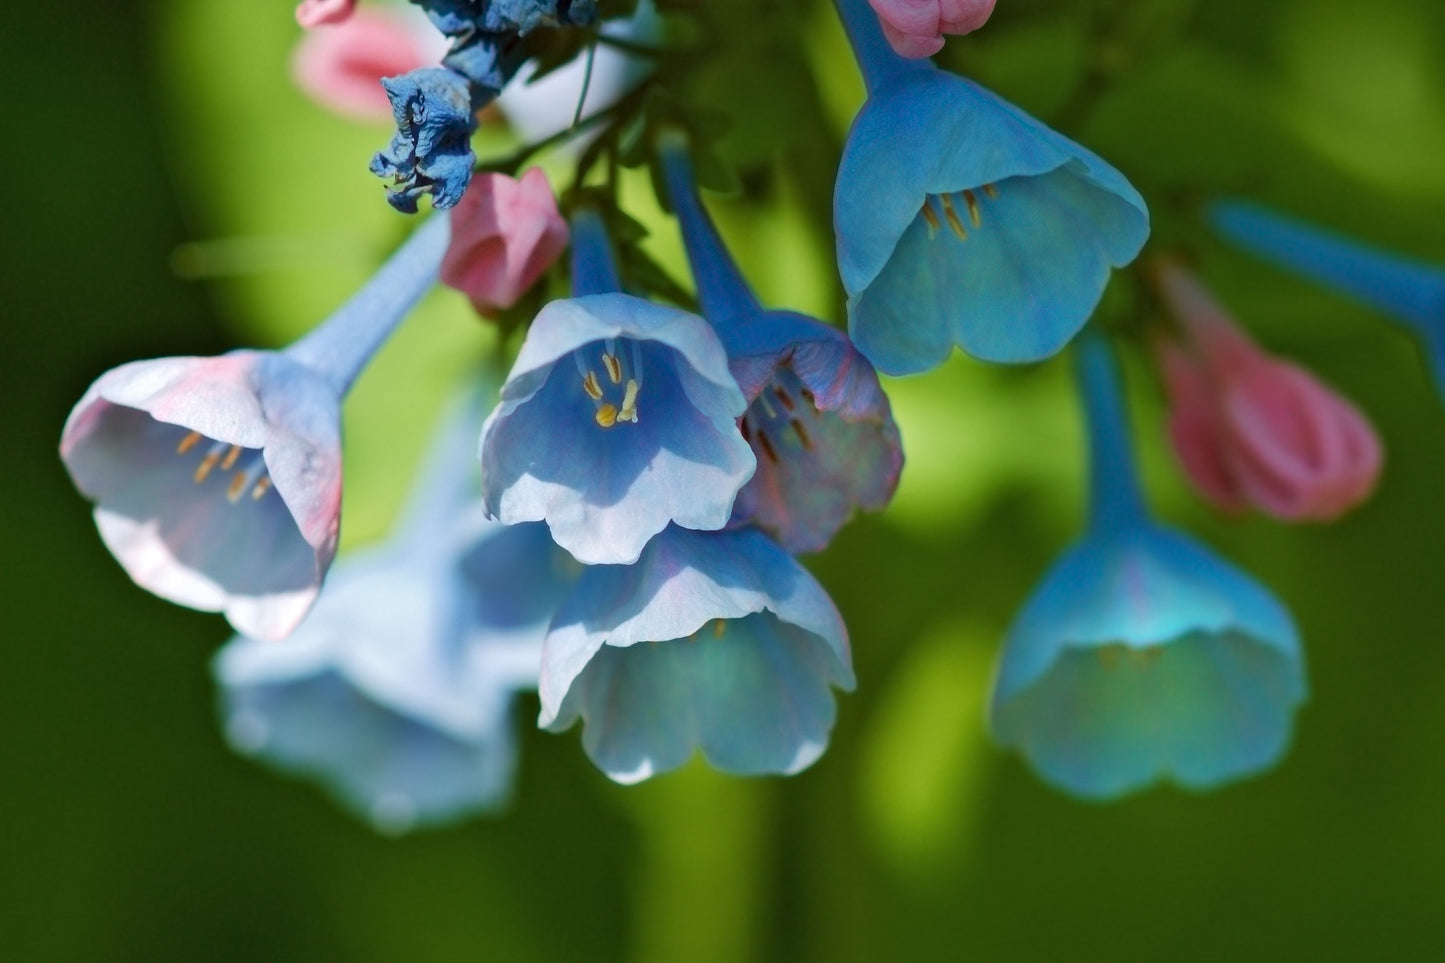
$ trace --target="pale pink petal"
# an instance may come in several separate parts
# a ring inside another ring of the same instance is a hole
[[[392,115],[390,103],[380,82],[383,77],[395,76],[436,63],[436,59],[418,39],[408,18],[384,8],[367,8],[358,11],[338,26],[306,33],[297,44],[291,62],[293,79],[304,92],[319,104],[339,114],[364,120],[387,121]]]
[[[968,33],[981,27],[993,12],[996,0],[868,0],[879,17],[884,36],[896,52],[902,56],[912,59],[930,56],[942,48],[944,34],[959,35]]]
[[[567,247],[569,233],[547,179],[539,168],[529,169],[519,181],[496,173],[475,175],[461,201],[451,213],[453,238],[440,270],[441,281],[466,294],[480,313],[488,315],[513,304],[538,280]]]
[[[324,25],[332,25],[344,22],[353,15],[356,0],[302,0],[294,11],[297,24],[309,30]]]

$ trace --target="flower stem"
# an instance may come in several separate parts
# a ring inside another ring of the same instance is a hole
[[[761,307],[720,238],[711,219],[702,205],[696,189],[686,141],[682,135],[669,133],[659,139],[658,148],[667,184],[667,192],[677,218],[696,285],[698,298],[704,315],[715,324],[742,318],[760,312]]]
[[[1216,229],[1238,245],[1255,254],[1294,271],[1326,287],[1351,296],[1422,331],[1438,334],[1445,325],[1445,272],[1423,262],[1397,256],[1246,202],[1230,201],[1214,205],[1209,214]]]
[[[598,211],[592,208],[580,208],[573,213],[571,225],[573,297],[620,292],[622,287],[606,227]]]
[[[335,386],[339,395],[346,393],[369,361],[433,284],[450,240],[450,217],[444,214],[433,214],[398,248],[357,293],[317,327],[285,349],[285,355],[324,374]]]
[[[934,69],[929,58],[911,59],[902,57],[894,51],[883,33],[877,14],[865,0],[833,0],[844,25],[870,95],[889,82],[913,72]]]
[[[1110,347],[1102,335],[1086,331],[1076,342],[1074,356],[1082,403],[1086,413],[1090,454],[1090,528],[1097,533],[1115,532],[1141,524],[1147,515],[1139,487],[1116,364]]]

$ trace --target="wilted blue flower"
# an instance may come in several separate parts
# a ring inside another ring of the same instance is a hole
[[[385,546],[340,560],[309,619],[282,645],[238,636],[219,652],[214,664],[227,736],[236,749],[272,765],[320,781],[343,804],[387,833],[446,823],[501,805],[509,791],[515,754],[511,709],[515,691],[535,687],[543,635],[576,570],[539,524],[509,528],[485,520],[474,498],[475,464],[468,454],[480,420],[474,401],[440,434],[431,466],[395,536]]]
[[[1018,748],[1046,779],[1077,795],[1102,799],[1118,796],[1166,777],[1194,789],[1209,788],[1271,766],[1283,753],[1289,740],[1293,711],[1307,696],[1303,659],[1296,631],[1286,611],[1264,588],[1188,539],[1148,520],[1137,488],[1112,360],[1104,343],[1088,338],[1078,349],[1092,448],[1092,506],[1089,533],[1055,564],[1015,622],[1006,641],[992,697],[991,724],[998,741]]]
[[[1209,213],[1215,228],[1241,247],[1336,291],[1342,292],[1407,325],[1423,340],[1439,387],[1445,392],[1445,268],[1392,253],[1253,204],[1235,201],[1213,204]]]
[[[399,211],[415,214],[419,197],[432,192],[435,208],[446,209],[458,203],[471,177],[474,158],[469,139],[477,124],[467,79],[441,66],[416,70],[396,78],[381,80],[392,106],[397,131],[387,149],[374,155],[370,167],[372,174],[393,180],[387,188],[387,200]]]
[[[588,26],[596,20],[596,0],[411,0],[422,7],[438,30],[452,37],[465,37],[475,32],[526,34],[539,27]]]
[[[661,147],[671,200],[682,231],[704,315],[712,322],[727,351],[732,372],[750,405],[740,425],[757,459],[757,471],[738,496],[733,521],[755,523],[772,533],[789,552],[821,551],[858,508],[880,510],[889,502],[897,485],[903,459],[899,433],[874,369],[841,332],[802,314],[763,310],[720,240],[695,191],[686,144],[671,138]]]
[[[790,556],[756,529],[701,533],[671,527],[650,542],[635,565],[588,566],[552,623],[545,642],[539,686],[542,726],[559,732],[583,719],[583,746],[594,763],[613,779],[628,784],[681,765],[698,749],[714,767],[737,774],[794,773],[810,765],[824,750],[836,712],[830,685],[851,690],[854,682],[845,627],[827,594]]]
[[[726,353],[708,323],[695,315],[617,292],[618,287],[604,228],[596,215],[584,211],[573,219],[575,298],[549,303],[535,319],[480,440],[484,498],[489,512],[505,523],[545,520],[557,542],[583,563],[632,563],[648,540],[672,522],[690,529],[720,529],[727,523],[737,492],[753,473],[756,461],[736,425],[747,404],[728,369]]]
[[[71,411],[59,451],[78,489],[96,504],[95,520],[106,545],[138,585],[165,599],[203,611],[221,611],[238,631],[262,639],[286,637],[310,609],[337,546],[341,497],[340,403],[344,394],[377,349],[434,281],[449,235],[447,218],[435,216],[419,229],[351,300],[311,333],[281,352],[243,350],[212,358],[182,357],[133,362],[104,373]]]
[[[948,358],[954,343],[976,357],[997,362],[1033,362],[1058,352],[1085,323],[1102,295],[1112,269],[1135,258],[1150,232],[1146,204],[1125,178],[1108,163],[971,81],[936,69],[930,61],[903,59],[890,48],[866,0],[837,0],[868,86],[869,97],[850,131],[837,177],[834,208],[839,270],[849,298],[850,332],[857,347],[883,372],[900,375],[928,370]]]

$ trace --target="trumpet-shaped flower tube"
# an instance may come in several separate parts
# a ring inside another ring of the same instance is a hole
[[[1440,392],[1445,393],[1445,268],[1384,250],[1251,203],[1227,200],[1213,205],[1209,214],[1216,229],[1240,247],[1324,286],[1358,300],[1407,326],[1422,339]]]
[[[848,295],[850,332],[856,346],[879,370],[894,375],[926,371],[945,361],[955,344],[975,357],[996,362],[1034,362],[1058,352],[1090,317],[1114,268],[1132,261],[1150,233],[1146,203],[1122,175],[1105,161],[969,80],[936,69],[930,61],[903,59],[889,47],[866,0],[836,0],[867,82],[869,95],[849,134],[836,181],[834,210],[839,270]]]
[[[436,438],[429,464],[393,537],[384,546],[340,560],[313,613],[284,646],[238,636],[219,652],[214,663],[226,733],[234,748],[280,769],[320,781],[345,806],[387,833],[441,824],[494,809],[507,799],[516,754],[511,712],[515,692],[535,687],[545,629],[576,573],[539,524],[507,528],[483,518],[475,497],[475,462],[469,450],[480,422],[478,397],[460,403]]]
[[[1306,697],[1305,671],[1297,633],[1286,611],[1266,590],[1195,543],[1148,521],[1135,480],[1112,361],[1104,344],[1090,339],[1078,347],[1092,450],[1092,506],[1089,532],[1053,566],[1009,631],[995,682],[990,710],[991,726],[1000,743],[1018,748],[1045,779],[1077,795],[1105,800],[1167,778],[1193,789],[1210,788],[1272,766],[1287,748],[1294,710]]]
[[[575,298],[549,303],[535,319],[480,439],[484,499],[490,513],[505,523],[545,520],[557,542],[585,564],[632,563],[649,540],[673,521],[684,528],[712,530],[726,526],[738,491],[755,470],[755,459],[735,423],[748,406],[728,368],[726,353],[708,323],[698,316],[620,293],[603,225],[594,213],[580,212],[573,220]]]
[[[133,362],[111,370],[92,384],[66,421],[60,453],[78,489],[95,504],[95,520],[106,545],[136,583],[162,598],[200,610],[223,612],[238,632],[261,639],[280,639],[291,632],[310,608],[337,547],[341,499],[340,401],[369,359],[433,282],[449,236],[445,218],[433,218],[413,235],[358,294],[310,334],[281,352],[243,350],[212,358],[182,357]]]
[[[740,426],[757,459],[757,471],[738,495],[733,521],[757,523],[791,552],[821,551],[858,509],[882,510],[896,489],[903,461],[899,432],[875,371],[843,334],[814,319],[790,312],[765,311],[755,298],[717,234],[696,193],[685,143],[671,138],[661,146],[670,197],[683,234],[704,315],[713,323],[727,351],[731,370],[749,404]]]
[[[539,689],[542,708],[539,725],[560,732],[582,718],[584,748],[595,764],[616,781],[630,784],[681,765],[697,750],[720,770],[741,774],[794,773],[810,765],[825,749],[836,711],[830,685],[850,690],[854,684],[845,626],[823,588],[785,552],[755,528],[703,534],[672,527],[652,540],[634,566],[588,566],[554,619],[544,644]]]
[[[1266,355],[1229,317],[1196,277],[1174,261],[1160,260],[1153,267],[1162,297],[1174,312],[1186,337],[1181,340],[1161,338],[1155,348],[1171,396],[1170,437],[1187,475],[1202,494],[1223,509],[1250,507],[1284,520],[1331,520],[1354,508],[1373,492],[1382,467],[1383,449],[1378,437],[1363,413],[1305,369]]]
[[[442,282],[466,294],[478,312],[487,316],[512,305],[539,279],[566,248],[570,232],[559,212],[552,190],[541,168],[531,168],[518,180],[494,172],[475,176],[458,206],[451,211],[453,239],[439,271]]]

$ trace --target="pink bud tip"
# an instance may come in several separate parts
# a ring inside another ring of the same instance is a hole
[[[451,211],[452,241],[441,265],[440,276],[442,282],[468,295],[478,312],[489,316],[515,303],[545,272],[567,247],[570,233],[545,175],[539,168],[531,168],[519,180],[495,173],[475,175],[458,205]]]
[[[1171,400],[1168,432],[1186,476],[1204,498],[1219,507],[1234,511],[1249,506],[1274,517],[1291,521],[1336,519],[1367,499],[1377,485],[1383,462],[1383,448],[1376,431],[1357,407],[1302,367],[1266,354],[1230,317],[1195,276],[1174,261],[1160,260],[1151,267],[1162,297],[1180,323],[1182,338],[1161,338],[1155,345],[1156,357]]]
[[[931,56],[942,48],[944,35],[960,35],[969,33],[984,25],[993,12],[996,0],[868,0],[879,17],[884,34],[895,51],[902,56],[913,59]]]
[[[383,77],[399,75],[436,62],[413,32],[407,19],[397,13],[379,9],[362,9],[330,29],[307,32],[299,42],[292,57],[292,74],[297,85],[317,103],[339,114],[363,120],[386,121],[392,116],[390,103],[380,82]]]
[[[357,0],[302,0],[296,8],[295,17],[299,25],[308,30],[323,25],[339,24],[352,16]]]

